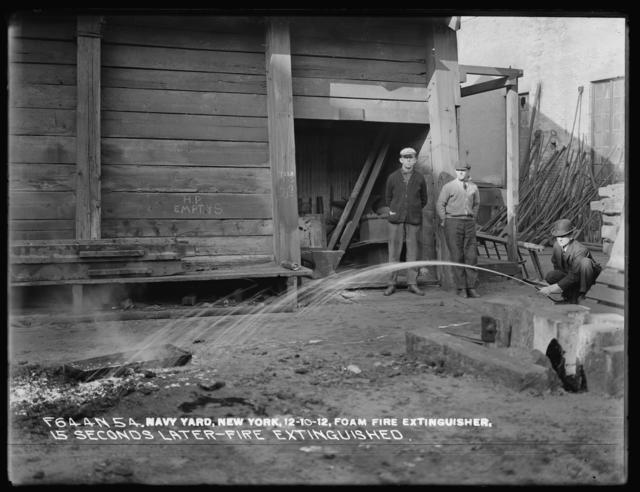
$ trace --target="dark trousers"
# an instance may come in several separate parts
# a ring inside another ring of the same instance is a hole
[[[601,270],[600,265],[596,266],[590,258],[581,258],[579,266],[579,281],[572,283],[562,291],[562,296],[565,301],[572,303],[577,303],[579,296],[584,295],[595,282]],[[564,278],[568,272],[557,270],[552,270],[546,274],[545,279],[549,284],[555,284]]]
[[[451,261],[471,265],[477,265],[476,232],[476,225],[474,220],[470,220],[450,218],[446,218],[444,227],[445,239],[450,253]],[[478,279],[477,270],[459,267],[453,268],[457,289],[475,288],[477,284]]]
[[[418,256],[418,238],[421,226],[404,223],[395,224],[389,223],[388,232],[389,230],[389,239],[388,246],[389,262],[399,262],[403,245],[406,242],[406,262],[416,261]],[[417,285],[417,269],[411,268],[407,270],[407,284],[412,285]],[[397,280],[398,272],[397,270],[390,273],[388,284],[395,285]]]

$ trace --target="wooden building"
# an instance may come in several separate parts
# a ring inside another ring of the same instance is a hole
[[[281,266],[282,261],[301,263],[299,224],[300,214],[320,214],[325,222],[335,215],[334,204],[348,199],[368,159],[376,162],[378,179],[371,180],[366,211],[376,207],[375,198],[386,175],[398,166],[398,149],[414,145],[419,151],[419,169],[427,178],[432,206],[445,176],[451,176],[458,157],[456,110],[459,103],[462,72],[457,63],[456,18],[271,17],[163,16],[159,15],[55,16],[44,13],[17,15],[9,22],[9,221],[12,286],[69,284],[80,303],[83,285],[99,283],[207,280],[247,277],[289,277],[289,288],[296,288],[295,276],[310,274],[308,269],[291,270]],[[424,258],[447,257],[446,249],[439,243],[433,208],[425,208]],[[511,85],[501,78],[501,87],[513,88],[515,71],[509,71]]]

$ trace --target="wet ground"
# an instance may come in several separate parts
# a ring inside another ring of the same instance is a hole
[[[405,331],[426,326],[436,329],[469,321],[479,323],[483,304],[487,299],[529,296],[534,302],[549,303],[532,289],[510,280],[483,284],[480,299],[460,299],[432,285],[422,298],[402,290],[386,298],[379,289],[343,290],[292,313],[201,317],[185,315],[181,318],[73,323],[27,315],[12,320],[10,344],[12,402],[9,442],[9,473],[13,483],[269,484],[619,484],[625,478],[624,400],[590,393],[545,392],[515,392],[472,373],[463,373],[409,358],[405,352]],[[122,377],[86,383],[71,383],[53,369],[62,363],[159,343],[171,343],[194,354],[188,365],[169,369],[132,370]],[[418,419],[472,419],[468,425],[425,425]],[[201,419],[243,419],[217,426]]]

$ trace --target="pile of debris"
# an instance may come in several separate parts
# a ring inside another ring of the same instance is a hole
[[[562,218],[570,218],[577,230],[583,233],[584,242],[600,242],[599,233],[601,225],[601,215],[591,211],[590,202],[598,199],[598,189],[611,183],[614,175],[611,165],[597,165],[591,152],[585,144],[582,138],[573,138],[573,128],[568,144],[556,150],[557,138],[556,132],[552,130],[546,140],[544,133],[539,129],[534,132],[534,138],[529,137],[530,144],[520,165],[518,222],[517,226],[518,238],[522,241],[543,244],[550,239],[549,231],[554,222]],[[502,206],[480,230],[491,235],[502,237],[506,235],[507,210]],[[533,131],[536,111],[534,106],[529,131]],[[578,108],[583,92],[579,91]],[[538,106],[540,99],[540,89],[538,85]]]

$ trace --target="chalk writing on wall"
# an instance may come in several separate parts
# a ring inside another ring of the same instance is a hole
[[[177,214],[194,216],[213,215],[220,215],[223,213],[223,209],[221,205],[217,203],[212,203],[214,204],[204,202],[201,196],[195,195],[187,195],[182,197],[182,201],[178,203],[174,204],[173,211]]]

